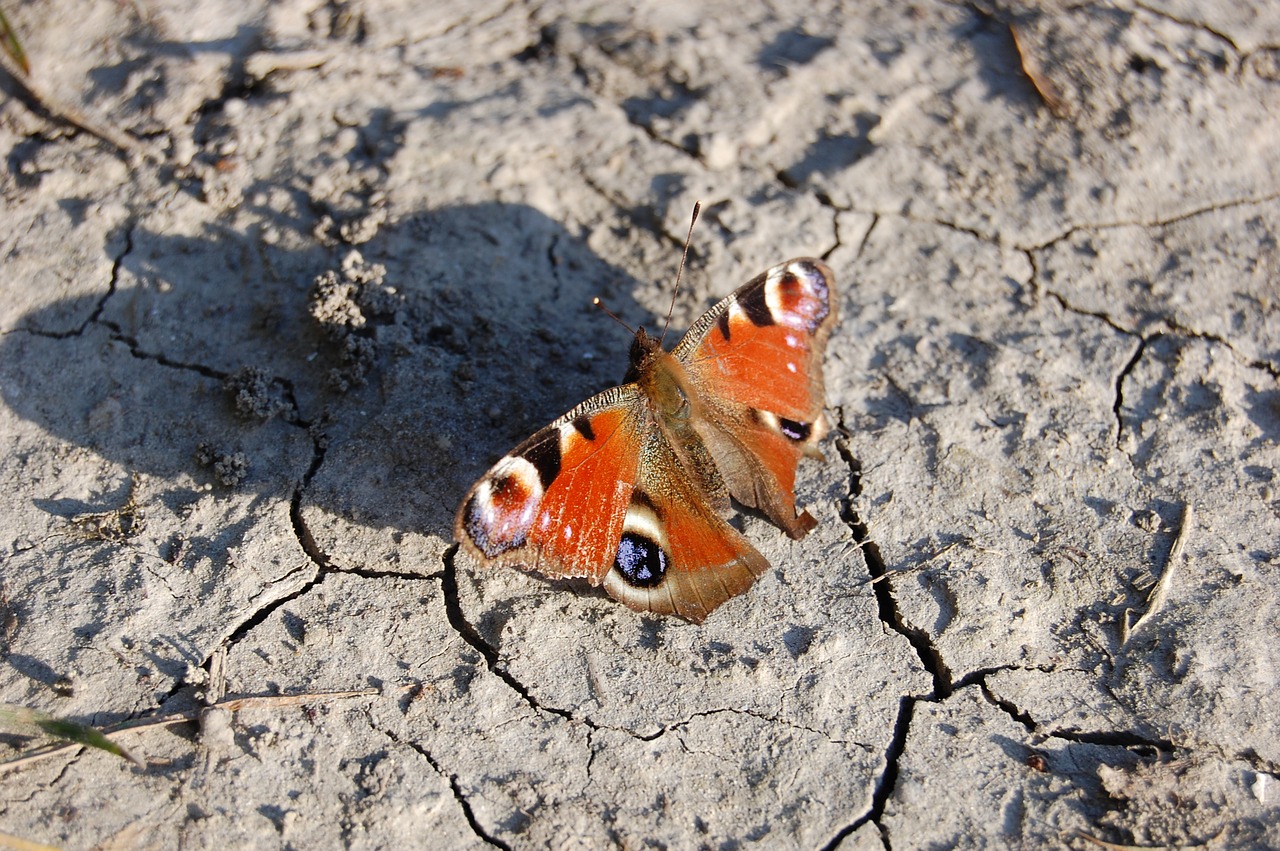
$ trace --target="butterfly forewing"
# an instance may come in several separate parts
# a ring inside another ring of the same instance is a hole
[[[481,563],[528,567],[552,578],[585,577],[597,585],[613,564],[624,517],[638,473],[643,435],[645,401],[633,384],[602,392],[544,428],[499,461],[474,487],[463,502],[455,526],[455,535]]]
[[[731,401],[754,410],[767,411],[788,422],[810,425],[820,417],[824,404],[822,360],[827,338],[838,317],[833,297],[834,281],[830,270],[821,260],[800,258],[778,265],[753,279],[707,311],[672,350],[705,397]]]
[[[838,318],[833,276],[824,262],[800,257],[774,267],[750,281],[706,312],[672,352],[683,363],[690,382],[697,389],[704,413],[698,428],[735,500],[761,510],[794,538],[802,537],[816,523],[809,514],[795,512],[794,482],[799,460],[806,455],[819,456],[817,444],[826,433],[822,364],[827,339]]]

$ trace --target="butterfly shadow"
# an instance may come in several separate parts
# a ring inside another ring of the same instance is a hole
[[[55,301],[23,315],[0,340],[0,393],[9,410],[41,431],[24,430],[22,453],[61,452],[45,438],[82,448],[113,465],[90,495],[53,475],[30,489],[35,507],[72,525],[87,515],[118,511],[136,479],[154,517],[171,515],[175,530],[157,554],[160,569],[182,570],[200,559],[222,559],[249,534],[249,525],[230,523],[219,529],[181,529],[182,512],[201,499],[249,495],[257,511],[292,502],[295,522],[330,517],[337,528],[378,530],[391,542],[414,534],[451,541],[454,510],[472,481],[527,434],[623,376],[629,336],[591,304],[596,295],[630,322],[654,320],[633,301],[641,282],[595,255],[584,239],[527,205],[488,203],[419,211],[381,228],[354,259],[349,245],[323,246],[308,238],[316,223],[278,217],[275,225],[296,238],[265,241],[261,234],[212,225],[180,236],[138,224],[104,241],[113,265],[111,290]],[[379,569],[349,555],[328,562],[339,569]],[[325,559],[324,528],[299,530],[317,542]]]

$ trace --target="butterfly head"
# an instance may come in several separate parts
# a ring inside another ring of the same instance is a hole
[[[662,348],[661,340],[648,334],[645,328],[641,326],[636,331],[629,352],[629,368],[623,383],[629,383],[637,381],[642,375],[653,371],[655,363],[665,354]]]

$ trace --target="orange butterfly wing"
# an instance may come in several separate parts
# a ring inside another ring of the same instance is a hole
[[[501,460],[473,486],[461,506],[455,524],[455,536],[477,560],[487,564],[526,567],[553,578],[584,577],[598,585],[612,565],[640,463],[641,436],[637,427],[643,423],[645,400],[634,384],[613,388],[591,398],[533,435]]]
[[[826,340],[836,319],[830,271],[818,260],[799,259],[777,266],[745,285],[704,314],[669,356],[641,330],[632,349],[639,380],[601,393],[545,427],[498,462],[466,495],[455,522],[455,536],[480,563],[525,567],[551,577],[584,577],[632,608],[701,622],[714,608],[747,589],[769,566],[763,556],[719,515],[728,508],[727,494],[762,511],[794,537],[801,537],[815,523],[809,515],[795,513],[794,480],[800,456],[817,454],[816,444],[825,432],[821,362]]]
[[[455,537],[482,564],[523,567],[553,578],[584,577],[633,609],[681,616],[697,623],[725,600],[746,590],[769,563],[712,509],[716,500],[683,464],[657,424],[647,400],[635,383],[607,390],[546,426],[498,462],[471,490],[461,505],[455,524]]]
[[[803,536],[817,522],[807,513],[796,513],[794,484],[800,457],[822,457],[816,446],[827,431],[822,363],[827,340],[838,319],[832,272],[823,262],[810,258],[797,258],[769,269],[711,308],[693,326],[672,352],[683,365],[702,402],[703,416],[696,424],[735,500],[760,510],[795,539]]]
[[[676,614],[696,623],[733,596],[743,593],[770,567],[766,559],[716,512],[716,505],[726,500],[717,491],[718,481],[705,479],[683,459],[661,430],[654,427],[644,447],[638,482],[627,510],[613,568],[605,575],[604,584],[610,595],[634,609],[661,614]]]

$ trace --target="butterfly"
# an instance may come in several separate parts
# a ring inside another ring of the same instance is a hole
[[[455,538],[481,564],[521,567],[551,578],[584,578],[634,610],[676,615],[698,624],[719,605],[748,589],[771,565],[725,518],[733,513],[730,499],[761,512],[795,540],[817,526],[809,511],[796,511],[794,485],[801,457],[823,458],[817,445],[826,433],[822,363],[827,340],[837,320],[833,272],[820,260],[799,257],[776,266],[747,282],[701,316],[670,352],[642,327],[635,332],[625,384],[602,391],[543,428],[497,462],[469,491],[456,514]]]

